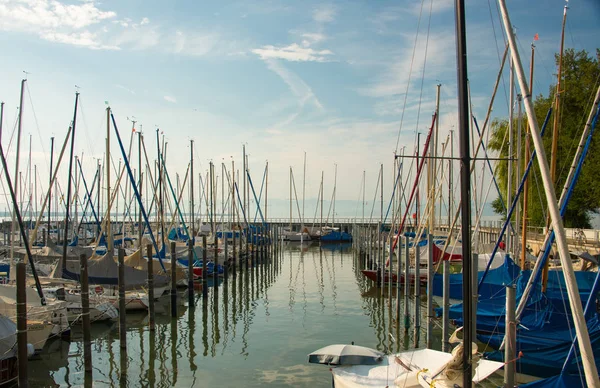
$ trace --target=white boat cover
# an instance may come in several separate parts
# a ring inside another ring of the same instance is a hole
[[[399,386],[404,387],[420,387],[417,376],[425,370],[432,371],[441,370],[454,356],[449,353],[428,349],[421,349],[387,356],[379,365],[358,365],[333,368],[332,372],[336,388],[383,387]],[[479,360],[472,382],[478,383],[503,366],[500,362],[484,360]],[[408,372],[405,366],[410,367],[414,372]],[[400,362],[396,362],[397,357]]]

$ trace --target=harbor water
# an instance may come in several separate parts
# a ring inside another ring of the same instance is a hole
[[[187,307],[187,294],[180,294],[177,319],[170,318],[170,297],[163,297],[157,304],[155,332],[149,331],[147,313],[127,314],[127,362],[122,367],[117,323],[97,323],[92,325],[93,374],[87,380],[84,371],[82,334],[80,327],[73,327],[70,341],[55,339],[47,343],[44,351],[29,363],[30,385],[40,387],[78,387],[82,386],[105,387],[190,387],[194,386],[251,387],[331,387],[331,374],[327,366],[308,364],[307,355],[318,348],[335,343],[351,343],[393,352],[414,348],[413,327],[404,335],[403,316],[400,329],[395,322],[396,297],[395,290],[378,288],[361,274],[361,263],[351,245],[291,245],[283,245],[274,257],[240,267],[216,284],[211,281],[207,298],[203,298],[201,288],[196,290],[195,308]],[[423,297],[420,339],[420,347],[425,347],[425,301]],[[441,349],[441,328],[437,322],[434,326],[434,349]]]

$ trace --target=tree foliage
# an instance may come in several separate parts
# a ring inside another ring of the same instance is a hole
[[[589,55],[585,50],[577,51],[568,48],[563,56],[558,135],[558,145],[555,189],[559,198],[564,186],[600,81],[600,49],[596,50],[595,57]],[[565,214],[564,221],[566,227],[590,228],[591,213],[598,213],[600,208],[600,142],[599,127],[593,136],[587,156]],[[537,161],[535,161],[529,177],[529,226],[545,226],[546,214],[547,205]],[[489,149],[497,151],[503,159],[508,156],[508,118],[492,120]],[[534,106],[538,122],[541,127],[550,108],[554,108],[556,89],[556,85],[551,85],[547,95],[540,94],[535,98]],[[505,203],[506,197],[508,162],[503,161],[498,164],[497,178]],[[514,136],[514,151],[518,160],[513,166],[513,172],[517,163],[521,164],[520,171],[522,176],[526,165],[524,154],[526,133],[525,128],[527,118],[523,114],[522,149],[521,155],[516,155],[516,132]],[[545,151],[550,165],[553,125],[553,118],[550,118],[543,137]],[[499,197],[492,203],[495,213],[507,215]],[[521,177],[514,177],[513,190],[514,195]],[[514,115],[513,121],[515,130],[517,126],[517,119]],[[556,64],[560,58],[556,55]],[[531,141],[531,150],[535,149]]]

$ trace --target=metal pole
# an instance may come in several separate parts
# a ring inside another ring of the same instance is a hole
[[[49,197],[48,206],[48,228],[47,226],[48,237],[50,236],[49,233],[51,229],[51,203],[52,181],[53,173],[52,169],[53,169],[54,144],[54,137],[51,137],[50,161],[50,171],[49,180],[48,199]],[[44,245],[47,245],[48,238],[46,241]]]
[[[516,299],[516,289],[514,285],[506,286],[506,303],[505,350],[504,385],[507,388],[513,388],[515,385],[515,379],[516,367],[515,363],[516,351],[516,330],[515,321]]]

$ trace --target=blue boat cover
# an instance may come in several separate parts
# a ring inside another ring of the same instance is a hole
[[[587,388],[584,377],[579,375],[563,374],[551,377],[545,379],[522,385],[519,385],[520,388],[580,388]]]
[[[71,241],[68,245],[68,246],[73,247],[78,245],[78,236],[79,235],[75,234]]]
[[[490,270],[487,275],[484,283],[479,290],[479,299],[487,299],[505,296],[505,286],[514,284],[520,272],[520,269],[511,258],[507,256],[503,265],[497,268]],[[450,274],[450,299],[462,300],[462,274]],[[443,275],[435,273],[433,283],[433,295],[443,297]],[[479,271],[478,276],[480,280],[483,275],[483,271]],[[441,309],[439,313],[441,316]]]
[[[169,233],[168,235],[168,239],[170,240],[177,241],[175,240],[183,241],[187,241],[188,237],[184,230],[180,227],[176,228],[172,228]]]
[[[352,240],[352,235],[346,232],[342,232],[333,230],[329,233],[322,236],[321,236],[320,240],[323,242],[351,242]]]

